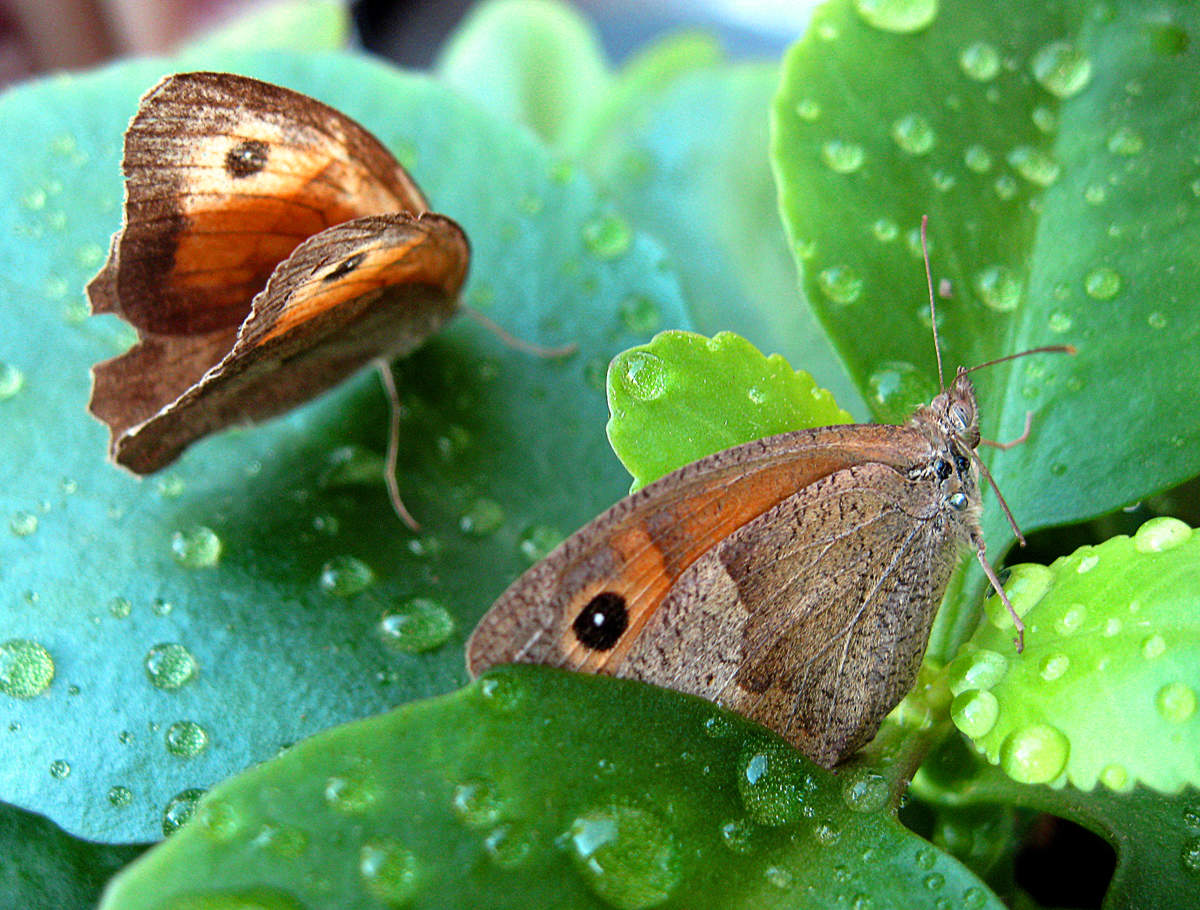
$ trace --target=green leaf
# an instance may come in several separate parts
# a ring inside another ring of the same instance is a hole
[[[600,43],[590,24],[567,6],[554,0],[497,0],[477,6],[442,49],[435,69],[441,80],[501,116],[526,125],[548,143],[575,130],[594,100],[606,90],[609,76]]]
[[[686,464],[723,449],[766,436],[802,428],[852,422],[827,391],[819,388],[808,373],[793,371],[780,355],[765,356],[740,336],[726,332],[709,339],[691,332],[665,331],[648,343],[620,353],[611,363],[608,375],[608,399],[611,416],[606,430],[614,450],[634,478],[634,490]]]
[[[1200,678],[1200,622],[1194,606],[1200,597],[1200,535],[1173,518],[1155,518],[1146,523],[1133,537],[1120,536],[1055,561],[1051,566],[1017,565],[1006,585],[1010,600],[1027,625],[1025,650],[1018,656],[1011,647],[1013,621],[995,596],[986,605],[990,623],[982,626],[963,653],[946,668],[956,698],[951,709],[956,723],[986,755],[1017,781],[1060,784],[1065,780],[1084,791],[1099,784],[1124,793],[1139,783],[1173,794],[1186,785],[1200,786],[1200,712],[1196,712]]]
[[[86,318],[81,288],[99,265],[121,214],[120,140],[137,100],[170,64],[143,62],[21,86],[0,98],[9,141],[1,173],[0,316],[0,423],[0,638],[37,641],[54,663],[54,681],[37,697],[5,701],[0,796],[93,839],[135,841],[158,837],[168,801],[189,788],[204,787],[323,728],[460,686],[467,678],[460,647],[481,614],[547,540],[563,536],[618,499],[627,480],[602,434],[604,371],[613,354],[650,336],[627,328],[619,304],[632,296],[659,310],[666,325],[686,324],[677,284],[656,245],[602,205],[585,179],[565,173],[528,134],[491,118],[432,82],[353,55],[224,55],[221,66],[311,93],[361,121],[402,157],[439,210],[461,222],[472,241],[473,261],[465,298],[515,335],[540,344],[579,343],[577,355],[552,361],[515,351],[469,320],[458,320],[395,370],[405,407],[398,485],[425,531],[414,538],[391,513],[382,482],[362,483],[385,448],[388,408],[370,370],[313,403],[267,425],[211,436],[160,475],[139,480],[106,463],[106,429],[86,413],[90,364],[119,352],[132,334],[114,318]],[[130,803],[115,808],[105,796],[117,784],[132,791]],[[197,741],[186,721],[207,731],[207,747],[187,758]],[[57,780],[48,769],[59,759],[70,764],[70,776]],[[192,747],[169,750],[168,735]]]
[[[193,820],[116,880],[101,907],[137,910],[220,893],[272,895],[276,906],[377,907],[378,903],[452,907],[697,908],[845,907],[854,902],[926,907],[935,896],[977,908],[1001,906],[964,867],[900,826],[867,779],[828,774],[802,759],[775,736],[704,701],[635,682],[525,666],[495,671],[460,692],[324,733],[212,790],[200,803]]]
[[[83,910],[94,907],[105,884],[116,871],[130,862],[145,849],[142,845],[113,846],[91,843],[71,837],[44,818],[11,806],[0,805],[0,846],[5,860],[0,865],[0,903],[11,908],[53,908],[57,910]]]
[[[914,34],[868,24],[849,0],[832,0],[815,13],[812,27],[788,54],[774,112],[774,154],[785,222],[815,308],[878,417],[894,420],[935,386],[924,277],[915,233],[922,213],[931,215],[933,276],[950,282],[951,297],[938,306],[943,351],[951,368],[1053,342],[1076,344],[1078,357],[1033,357],[978,374],[984,434],[999,440],[1019,436],[1027,409],[1035,412],[1030,442],[994,456],[991,468],[1021,524],[1030,527],[1096,515],[1193,476],[1200,470],[1200,424],[1193,410],[1177,406],[1194,393],[1194,354],[1200,334],[1196,307],[1200,214],[1192,157],[1200,135],[1192,57],[1181,51],[1200,27],[1200,9],[1186,2],[1098,6],[1088,0],[1033,6],[978,1],[925,6],[937,15]],[[999,540],[1002,520],[992,509],[988,539]],[[877,384],[892,370],[891,394]]]
[[[346,5],[338,0],[286,0],[255,9],[185,45],[179,52],[189,66],[199,68],[210,54],[218,58],[224,53],[253,50],[323,51],[340,49],[348,43],[351,33],[351,19]]]
[[[912,791],[920,799],[962,811],[974,807],[987,807],[995,814],[996,804],[1028,808],[1066,818],[1090,829],[1113,845],[1117,852],[1117,865],[1103,905],[1108,910],[1138,907],[1187,907],[1200,903],[1200,791],[1190,787],[1170,796],[1140,787],[1119,794],[1101,786],[1087,792],[1069,786],[1059,787],[1015,783],[998,768],[985,764],[968,754],[962,740],[954,737],[930,758],[914,779]]]

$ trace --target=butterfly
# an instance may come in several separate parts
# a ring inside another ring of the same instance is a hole
[[[94,313],[117,313],[137,330],[138,340],[126,353],[94,366],[90,411],[111,428],[110,455],[115,462],[140,475],[170,465],[192,442],[234,424],[259,421],[285,412],[337,384],[368,363],[409,353],[456,313],[470,258],[467,236],[451,218],[429,212],[427,201],[408,173],[373,135],[345,115],[303,94],[246,77],[226,73],[196,72],[167,76],[142,98],[124,139],[125,219],[112,240],[107,262],[86,289]],[[393,494],[400,516],[412,520]]]
[[[473,676],[502,663],[526,662],[635,679],[707,698],[769,727],[822,766],[833,767],[872,739],[883,719],[914,684],[938,606],[962,551],[973,550],[1017,623],[1022,628],[985,556],[981,514],[978,405],[968,371],[960,367],[952,383],[902,425],[849,425],[803,429],[749,442],[695,461],[638,490],[580,529],[513,583],[484,615],[467,643],[467,666]]]

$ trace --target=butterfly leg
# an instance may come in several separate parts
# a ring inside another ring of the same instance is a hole
[[[1025,627],[1022,620],[1012,605],[1004,590],[1003,586],[986,557],[984,543],[981,535],[975,534],[972,538],[976,548],[976,556],[986,575],[1013,620],[1017,633],[1014,644],[1018,653],[1023,652]]]
[[[1031,430],[1033,415],[1033,411],[1026,411],[1025,426],[1022,434],[1017,438],[1005,443],[984,439],[980,440],[981,444],[1002,450],[1007,450],[1015,447],[1027,441]]]
[[[413,532],[420,531],[420,526],[405,506],[400,496],[397,478],[399,435],[399,430],[402,407],[389,361],[380,359],[375,362],[390,408],[389,428],[384,476],[390,502],[396,514]]]
[[[518,338],[505,331],[502,327],[478,310],[468,306],[460,305],[460,310],[479,324],[497,336],[502,343],[511,348],[540,357],[550,359],[567,356],[575,352],[578,347],[577,343],[572,343],[558,347],[548,348],[531,343]]]

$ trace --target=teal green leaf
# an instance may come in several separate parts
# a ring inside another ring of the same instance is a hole
[[[1012,647],[1013,621],[994,595],[985,606],[989,619],[946,671],[956,697],[951,712],[961,731],[970,736],[987,757],[1020,782],[1070,784],[1084,791],[1100,785],[1122,793],[1140,783],[1162,792],[1177,793],[1186,785],[1200,787],[1200,712],[1196,711],[1200,682],[1200,620],[1194,608],[1200,596],[1200,535],[1177,519],[1150,519],[1133,537],[1119,536],[1056,560],[1051,566],[1015,565],[1005,587],[1013,605],[1026,624],[1025,650],[1018,655]]]
[[[351,20],[347,6],[339,0],[285,0],[253,9],[209,33],[186,44],[179,53],[189,66],[200,68],[209,54],[219,58],[222,53],[254,50],[319,51],[340,49],[348,43],[351,33]]]
[[[529,542],[564,536],[619,498],[627,482],[603,435],[604,371],[613,354],[651,336],[627,327],[620,303],[635,296],[673,325],[687,324],[677,284],[655,243],[628,226],[594,252],[593,235],[614,217],[583,177],[565,175],[529,134],[483,114],[433,82],[353,55],[222,56],[221,66],[306,91],[359,119],[407,162],[437,209],[461,222],[472,241],[473,259],[465,299],[525,341],[580,345],[571,358],[546,359],[515,351],[469,320],[456,321],[414,356],[394,366],[404,405],[399,485],[423,532],[413,537],[390,512],[378,467],[389,413],[376,376],[369,371],[277,422],[209,437],[160,474],[139,480],[106,463],[107,430],[85,412],[91,364],[122,351],[132,333],[114,318],[86,318],[81,289],[100,264],[120,216],[119,142],[137,99],[170,64],[143,61],[22,86],[0,97],[0,114],[14,140],[0,172],[0,237],[0,556],[0,638],[35,642],[53,663],[53,679],[41,694],[20,700],[0,693],[8,720],[0,730],[0,797],[50,817],[68,831],[100,840],[141,842],[160,835],[163,812],[173,795],[210,784],[323,728],[460,686],[466,678],[461,645],[490,602],[529,564]],[[201,726],[208,745],[189,756],[170,752],[167,737],[175,723]],[[105,796],[114,785],[130,789],[129,803],[114,807]],[[40,657],[33,661],[33,689],[47,673]],[[49,773],[59,759],[72,769],[62,780]]]
[[[140,845],[115,846],[92,843],[71,837],[42,817],[8,805],[0,805],[0,846],[4,859],[0,866],[0,904],[12,908],[53,908],[57,910],[89,910],[94,907],[105,884],[117,871],[138,856],[145,848]]]
[[[969,754],[961,738],[947,740],[914,777],[912,791],[919,799],[962,812],[975,807],[997,813],[1000,806],[1018,807],[1049,813],[1078,823],[1108,841],[1117,851],[1117,865],[1103,904],[1105,910],[1122,910],[1134,907],[1185,907],[1200,904],[1200,790],[1189,786],[1170,796],[1141,786],[1119,793],[1102,786],[1085,792],[1068,785],[1062,787],[1017,783],[1000,770]]]
[[[674,330],[660,333],[650,343],[627,350],[613,360],[608,373],[608,398],[611,415],[606,431],[614,450],[634,478],[634,490],[688,463],[718,451],[759,438],[801,428],[852,422],[850,416],[836,405],[830,392],[819,388],[807,373],[794,371],[780,355],[765,356],[746,340],[728,331],[709,338],[693,333]]]
[[[103,910],[190,906],[213,894],[272,896],[264,906],[370,908],[383,904],[457,908],[764,908],[874,906],[932,907],[939,900],[971,907],[1001,907],[983,885],[961,865],[902,827],[880,801],[862,799],[863,788],[808,763],[773,735],[702,700],[634,682],[521,665],[490,673],[464,690],[326,732],[216,787],[200,801],[190,822],[114,881]]]
[[[939,301],[938,317],[948,370],[1049,343],[1074,343],[1078,356],[1034,356],[976,373],[984,436],[1004,440],[1019,436],[1027,410],[1034,413],[1033,432],[1026,444],[984,456],[1020,525],[1026,530],[1103,513],[1179,482],[1200,471],[1200,423],[1194,409],[1178,407],[1194,395],[1200,312],[1196,309],[1200,215],[1192,157],[1200,137],[1192,56],[1179,51],[1200,27],[1200,12],[1190,3],[1097,5],[1083,0],[1037,6],[972,1],[927,6],[937,14],[921,30],[901,34],[866,23],[850,0],[834,0],[819,9],[808,32],[788,53],[774,111],[773,155],[779,180],[781,210],[812,304],[877,416],[890,420],[937,386],[928,325],[927,290],[916,233],[922,213],[929,213],[933,280],[950,296]],[[932,635],[931,651],[945,659],[969,632],[976,614],[965,599],[983,584],[976,569],[969,584],[957,583]],[[1012,538],[998,509],[988,507],[984,521],[993,561]]]
[[[575,130],[593,101],[607,90],[609,76],[600,43],[590,24],[564,4],[550,0],[498,0],[477,6],[443,48],[436,66],[437,75],[447,84],[501,116],[526,125],[549,143]]]

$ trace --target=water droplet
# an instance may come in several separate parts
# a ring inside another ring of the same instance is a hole
[[[326,804],[338,812],[348,815],[361,814],[369,810],[376,802],[378,795],[377,787],[371,782],[355,776],[335,775],[327,778],[323,793]]]
[[[738,854],[750,854],[753,849],[753,837],[755,829],[753,823],[746,819],[735,819],[724,822],[720,827],[720,834],[723,844],[732,852]]]
[[[169,615],[173,611],[174,606],[171,602],[161,598],[155,598],[151,603],[150,609],[153,614],[160,617]]]
[[[510,713],[518,708],[524,700],[524,691],[518,682],[511,677],[500,671],[480,679],[478,683],[478,689],[480,697],[489,710],[504,714]]]
[[[1042,132],[1048,134],[1054,132],[1058,125],[1058,119],[1056,114],[1050,109],[1044,106],[1038,106],[1032,111],[1031,116],[1035,126]]]
[[[654,300],[644,295],[631,295],[621,301],[618,308],[620,318],[628,331],[637,334],[648,334],[654,332],[660,327],[662,320],[660,309]]]
[[[940,0],[854,0],[854,6],[858,14],[868,25],[889,33],[908,34],[919,31],[930,25],[937,16]]]
[[[818,275],[818,285],[823,294],[831,301],[838,304],[850,304],[859,298],[863,287],[863,280],[855,271],[846,266],[835,265],[821,271]]]
[[[1147,321],[1151,328],[1161,329],[1167,326],[1167,319],[1165,315],[1158,311],[1154,311],[1147,317]]]
[[[1049,724],[1034,724],[1013,731],[1005,739],[1000,748],[1000,765],[1011,778],[1020,783],[1048,783],[1058,777],[1065,769],[1069,750],[1069,741],[1061,731]]]
[[[36,532],[39,526],[39,520],[36,514],[28,511],[19,511],[14,513],[10,520],[10,529],[13,534],[18,537],[26,537],[31,535]]]
[[[1016,182],[1010,175],[1002,174],[996,178],[993,184],[993,188],[998,198],[1005,201],[1012,199],[1016,195],[1018,188]]]
[[[764,873],[766,879],[772,886],[781,890],[787,890],[793,887],[794,883],[794,877],[791,872],[779,866],[772,865],[767,867]]]
[[[650,401],[660,397],[667,391],[668,369],[663,359],[648,351],[635,349],[617,356],[613,364],[613,378],[627,394],[640,401]]]
[[[982,146],[977,144],[973,144],[964,151],[964,161],[969,170],[981,174],[986,172],[991,169],[993,162],[991,154]]]
[[[957,183],[957,178],[951,173],[940,169],[934,171],[931,177],[932,182],[935,189],[940,192],[947,192],[952,189]]]
[[[933,128],[925,117],[916,113],[909,113],[896,120],[891,126],[891,135],[899,147],[908,154],[917,156],[925,154],[933,148],[936,138]]]
[[[1103,265],[1089,271],[1085,277],[1084,286],[1087,294],[1095,300],[1109,300],[1119,293],[1122,283],[1121,276],[1113,269]]]
[[[841,832],[831,820],[826,819],[815,825],[812,830],[812,837],[815,843],[820,846],[827,847],[835,846],[840,840]]]
[[[283,825],[264,824],[251,842],[254,847],[264,849],[277,856],[288,858],[295,858],[300,856],[307,850],[309,839],[306,833],[294,827]]]
[[[1049,682],[1060,678],[1069,670],[1070,662],[1068,655],[1059,653],[1044,656],[1039,665],[1039,674],[1042,679]]]
[[[729,719],[723,715],[712,715],[705,719],[702,726],[705,735],[714,739],[719,739],[726,738],[734,734],[735,729]]]
[[[209,741],[208,733],[201,725],[192,721],[179,721],[172,724],[166,731],[165,740],[167,751],[174,756],[182,758],[193,758],[205,750]]]
[[[973,285],[983,303],[991,309],[1000,312],[1010,312],[1016,309],[1020,302],[1023,292],[1023,281],[1012,269],[1002,265],[992,265],[975,274]]]
[[[951,704],[951,718],[957,728],[966,736],[977,739],[987,734],[994,728],[999,712],[999,703],[995,695],[988,691],[977,689],[967,689],[956,695]]]
[[[1192,534],[1192,529],[1185,523],[1169,516],[1161,516],[1149,520],[1140,526],[1133,538],[1135,550],[1142,553],[1156,553],[1169,551],[1188,541]]]
[[[1076,569],[1077,574],[1085,574],[1093,569],[1099,562],[1099,556],[1091,553],[1082,556]]]
[[[895,240],[899,233],[899,229],[896,223],[890,219],[886,218],[879,218],[872,225],[872,232],[876,239],[881,242],[891,242]]]
[[[928,402],[937,391],[937,386],[926,372],[909,363],[892,361],[885,361],[868,377],[869,400],[876,414],[884,421],[902,421],[919,406]]]
[[[115,597],[109,601],[108,610],[111,616],[120,619],[128,617],[131,613],[132,609],[132,604],[127,598],[121,597]]]
[[[359,857],[359,871],[366,891],[389,907],[399,908],[409,904],[418,891],[419,866],[415,855],[396,841],[387,839],[368,841],[361,847]]]
[[[222,551],[222,543],[217,533],[207,526],[197,525],[184,530],[177,530],[172,534],[170,542],[172,554],[178,563],[189,568],[200,568],[216,566]]]
[[[1001,60],[998,50],[989,43],[980,41],[973,43],[964,48],[959,55],[959,64],[965,75],[978,82],[986,82],[992,80],[1000,72]]]
[[[948,687],[956,695],[971,689],[987,690],[996,686],[1007,674],[1009,667],[1007,658],[998,652],[987,649],[981,649],[971,652],[967,652],[955,658],[947,668]]]
[[[1051,313],[1048,319],[1048,327],[1053,333],[1062,334],[1068,332],[1073,328],[1073,318],[1067,313],[1061,310],[1056,310]]]
[[[511,869],[520,866],[531,855],[533,848],[532,839],[524,827],[516,824],[507,823],[498,826],[485,837],[483,844],[485,852],[493,863],[502,868]]]
[[[500,821],[503,813],[503,803],[489,783],[482,780],[471,780],[459,784],[455,787],[452,798],[452,805],[455,815],[468,827],[478,829],[491,826]]]
[[[1096,205],[1102,204],[1107,199],[1107,188],[1102,184],[1098,183],[1089,184],[1085,189],[1084,198],[1089,204]]]
[[[775,743],[766,743],[757,748],[743,750],[738,762],[737,785],[748,816],[757,823],[769,826],[778,826],[793,823],[805,817],[809,798],[817,786],[805,767],[792,752]]]
[[[1107,141],[1107,149],[1114,154],[1124,156],[1134,156],[1140,153],[1144,148],[1145,142],[1142,136],[1135,130],[1126,126],[1117,128],[1109,137]]]
[[[819,118],[821,113],[821,105],[815,100],[808,97],[797,102],[795,109],[798,116],[805,121],[812,122]]]
[[[545,525],[534,525],[527,529],[518,539],[518,548],[523,558],[531,564],[539,561],[544,558],[563,541],[564,537],[558,530]]]
[[[206,802],[204,806],[198,807],[195,819],[200,831],[213,843],[228,843],[243,830],[243,817],[234,805],[223,799],[215,799]]]
[[[860,169],[865,159],[865,153],[863,147],[857,143],[839,140],[828,140],[822,147],[821,152],[822,159],[829,168],[840,174],[851,174]]]
[[[152,647],[145,656],[144,665],[149,678],[153,685],[159,688],[169,690],[178,689],[194,677],[198,669],[195,657],[180,643],[160,643]]]
[[[439,647],[448,640],[455,627],[453,618],[444,606],[432,599],[417,597],[398,607],[387,611],[379,622],[384,641],[390,647],[412,654],[424,653]]]
[[[52,777],[59,780],[64,779],[70,775],[71,771],[70,763],[63,759],[56,759],[49,764],[49,771]]]
[[[570,841],[575,868],[588,886],[598,897],[616,908],[649,908],[666,901],[682,875],[674,836],[665,824],[648,811],[632,806],[618,805],[588,812],[576,818],[570,827]]]
[[[8,639],[0,645],[0,692],[15,698],[29,698],[39,695],[49,687],[55,675],[55,665],[48,651],[38,642],[28,639]]]
[[[123,808],[127,807],[132,803],[133,795],[130,789],[122,785],[115,785],[110,788],[107,794],[108,801],[114,808]]]
[[[180,792],[170,800],[164,810],[162,817],[162,832],[167,837],[180,828],[192,817],[197,802],[205,791],[198,788],[189,788]]]
[[[633,233],[628,223],[616,213],[607,213],[586,223],[583,228],[583,240],[589,251],[598,258],[604,260],[612,260],[627,252],[633,240]]]
[[[890,790],[886,778],[875,772],[865,770],[854,773],[842,787],[842,796],[845,803],[854,813],[870,813],[879,811],[887,805]]]
[[[987,904],[987,897],[983,889],[973,886],[964,891],[963,896],[963,906],[969,910],[980,910]]]
[[[1047,153],[1030,145],[1020,145],[1011,150],[1006,157],[1009,164],[1025,179],[1041,187],[1048,187],[1056,181],[1060,173],[1060,165]]]
[[[1067,607],[1055,621],[1055,629],[1060,635],[1067,636],[1074,634],[1082,627],[1087,617],[1087,611],[1086,606],[1080,603],[1074,603]]]
[[[1156,707],[1162,717],[1170,723],[1182,723],[1190,719],[1195,713],[1197,702],[1197,697],[1195,691],[1185,683],[1177,682],[1172,682],[1160,688],[1156,695]]]
[[[1115,764],[1108,764],[1099,772],[1099,779],[1105,786],[1114,791],[1123,792],[1131,788],[1132,781],[1128,772],[1123,766]]]
[[[1192,873],[1200,873],[1200,838],[1190,840],[1185,843],[1181,852],[1181,863],[1186,871]]]
[[[1150,636],[1143,641],[1141,647],[1141,652],[1144,658],[1149,660],[1160,657],[1166,650],[1166,643],[1163,636],[1157,633]]]
[[[459,528],[465,534],[480,537],[484,537],[492,534],[502,526],[506,517],[503,507],[495,500],[485,497],[479,497],[473,501],[466,511],[459,517]]]
[[[24,374],[17,366],[4,362],[0,362],[0,401],[11,399],[20,391],[24,384]]]
[[[939,890],[944,887],[945,879],[943,875],[935,872],[928,875],[923,879],[926,888],[932,891]]]
[[[350,597],[363,591],[374,583],[375,576],[369,565],[352,555],[340,555],[332,558],[323,565],[319,577],[318,584],[323,591],[337,597]]]
[[[1090,59],[1070,43],[1063,41],[1056,41],[1044,46],[1035,53],[1031,62],[1031,68],[1036,81],[1054,95],[1063,99],[1075,96],[1086,88],[1092,75],[1092,65]]]
[[[1035,564],[1019,564],[1008,569],[1008,577],[1004,584],[1004,590],[1018,616],[1025,617],[1053,586],[1054,575],[1047,567]],[[1006,630],[1014,628],[1012,617],[998,595],[993,590],[984,602],[985,613],[993,626],[999,629]]]

